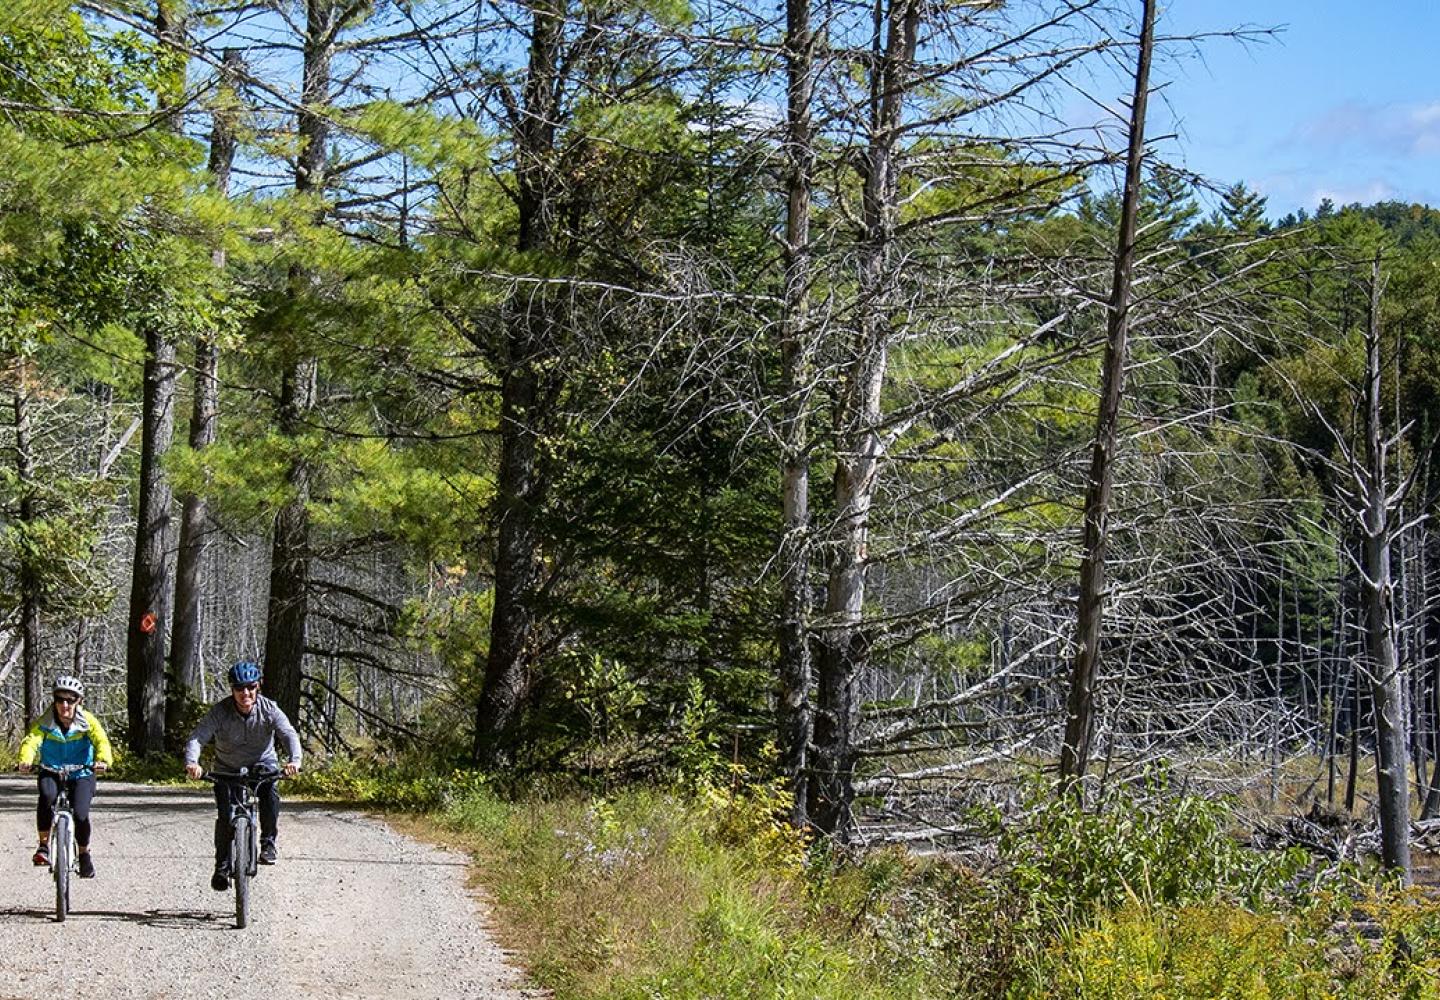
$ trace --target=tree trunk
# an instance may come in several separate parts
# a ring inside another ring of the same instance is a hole
[[[1356,801],[1358,780],[1360,739],[1364,729],[1361,712],[1362,704],[1358,671],[1352,663],[1351,675],[1351,727],[1349,735],[1347,771],[1344,804],[1347,813],[1353,813]]]
[[[494,512],[496,542],[494,600],[481,694],[476,709],[473,755],[478,766],[493,767],[512,759],[528,688],[529,650],[536,618],[534,590],[540,573],[540,542],[536,519],[546,486],[538,464],[538,430],[542,345],[548,341],[549,304],[541,298],[508,324],[501,392],[501,457]],[[515,128],[517,202],[519,211],[517,247],[523,254],[547,247],[552,212],[550,171],[558,109],[559,56],[564,24],[565,0],[543,0],[532,7],[532,31],[523,96],[524,115]]]
[[[781,427],[782,527],[779,558],[781,585],[781,623],[779,635],[778,705],[779,765],[791,789],[791,822],[800,828],[808,824],[809,745],[812,737],[810,636],[810,545],[808,416],[810,401],[814,338],[808,328],[808,302],[810,279],[810,210],[813,162],[811,106],[813,87],[813,46],[810,31],[810,0],[787,0],[787,208],[785,248],[785,295],[782,328],[782,404]]]
[[[1433,819],[1440,815],[1440,749],[1436,750],[1434,757],[1434,764],[1431,770],[1428,788],[1421,814],[1421,819]],[[1430,667],[1432,708],[1436,728],[1440,730],[1440,656],[1433,656]]]
[[[1434,643],[1432,586],[1435,549],[1430,545],[1428,525],[1422,525],[1419,531],[1419,551],[1420,577],[1418,605],[1422,609],[1417,623],[1420,660],[1412,667],[1420,673],[1419,696],[1425,701],[1424,709],[1429,722],[1424,732],[1432,765],[1426,783],[1421,819],[1433,819],[1440,815],[1440,656],[1436,655]],[[1422,468],[1419,493],[1422,498],[1429,497],[1431,489],[1428,460]],[[1422,438],[1430,439],[1429,423],[1422,423]]]
[[[495,566],[495,601],[481,698],[477,709],[474,753],[478,764],[492,768],[510,759],[527,690],[527,646],[535,621],[532,600],[539,569],[537,558],[538,542],[533,505],[537,502],[535,410],[537,392],[535,375],[527,364],[506,374],[502,390],[502,424],[507,428],[503,436],[497,500],[497,550]]]
[[[176,382],[175,346],[166,336],[154,330],[147,332],[142,415],[138,513],[127,630],[127,717],[130,750],[137,754],[159,753],[165,749],[166,673],[165,637],[171,588],[168,567],[172,494],[163,472],[162,460],[172,441]]]
[[[175,603],[171,642],[171,669],[167,729],[173,734],[182,723],[182,710],[186,699],[197,701],[202,698],[200,641],[202,596],[201,572],[210,528],[206,497],[189,493],[182,498],[182,516],[176,568]],[[201,336],[195,344],[189,447],[198,452],[208,447],[216,440],[218,420],[218,347],[214,340]],[[213,113],[209,166],[216,192],[227,193],[236,145],[233,111],[223,105]],[[233,83],[242,67],[238,49],[225,49],[222,72],[226,83],[227,97],[233,98]],[[213,251],[212,262],[219,271],[227,266],[223,248]]]
[[[265,652],[265,688],[292,720],[299,718],[302,668],[306,642],[310,561],[308,501],[312,471],[309,461],[303,457],[293,458],[286,478],[291,498],[281,507],[275,519],[267,611]],[[314,406],[317,388],[317,362],[307,357],[288,371],[283,380],[280,410],[280,433],[292,439],[302,433],[305,419]]]
[[[267,692],[298,725],[300,716],[301,686],[308,619],[308,589],[311,556],[308,502],[313,474],[310,459],[297,447],[286,475],[290,498],[275,516],[264,657]],[[330,103],[331,63],[337,41],[339,6],[332,0],[306,0],[307,22],[303,49],[302,108],[296,121],[301,144],[293,182],[297,193],[318,195],[326,191],[330,125],[325,113]],[[317,397],[318,362],[306,345],[298,345],[295,359],[283,377],[279,419],[281,435],[293,442],[302,434]],[[313,279],[304,269],[296,267],[290,275],[290,295],[298,300]]]
[[[1364,571],[1362,581],[1367,622],[1367,652],[1365,668],[1370,683],[1376,728],[1378,793],[1377,806],[1381,822],[1382,864],[1398,874],[1403,885],[1410,882],[1409,799],[1404,680],[1397,652],[1393,581],[1391,573],[1391,552],[1395,518],[1387,488],[1387,447],[1383,437],[1380,404],[1380,270],[1378,257],[1372,268],[1370,310],[1366,339],[1367,363],[1366,371],[1365,450]]]
[[[1337,761],[1336,757],[1338,708],[1334,699],[1333,684],[1329,706],[1328,733],[1325,746],[1325,760],[1327,781],[1326,788],[1326,803],[1329,807],[1334,805],[1337,775]]]
[[[859,715],[856,681],[869,659],[868,639],[862,627],[871,509],[884,446],[880,435],[881,393],[887,369],[899,186],[896,157],[907,79],[915,53],[922,6],[915,0],[893,0],[885,17],[877,0],[874,68],[871,79],[870,139],[864,163],[858,321],[836,404],[835,425],[834,522],[827,541],[829,564],[825,617],[818,667],[818,705],[814,722],[815,752],[812,820],[817,828],[845,842],[853,837],[855,738]]]
[[[41,662],[40,585],[36,571],[28,555],[22,554],[18,574],[20,589],[19,621],[21,644],[24,719],[26,723],[40,714],[45,694]],[[13,406],[15,429],[16,474],[20,487],[19,519],[22,526],[31,526],[37,518],[33,458],[31,453],[30,400],[26,381],[25,364],[22,360],[16,367],[16,382]]]
[[[1280,733],[1281,721],[1284,710],[1282,665],[1283,661],[1283,640],[1285,625],[1285,586],[1284,565],[1282,560],[1277,581],[1278,595],[1273,673],[1272,710],[1269,744],[1270,772],[1269,805],[1273,811],[1278,798],[1280,770]]]
[[[1102,634],[1108,525],[1120,404],[1127,361],[1130,287],[1135,253],[1136,222],[1141,188],[1150,69],[1155,19],[1155,0],[1144,0],[1128,138],[1128,148],[1120,225],[1107,318],[1107,342],[1103,365],[1101,393],[1083,516],[1083,552],[1079,585],[1076,648],[1070,676],[1065,732],[1060,761],[1060,786],[1064,791],[1083,778],[1088,764],[1094,712],[1094,693]]]
[[[127,714],[129,747],[134,754],[159,753],[165,749],[166,679],[166,639],[171,585],[169,574],[171,507],[173,498],[162,464],[172,440],[177,373],[175,345],[163,332],[153,328],[145,331],[146,351],[144,367],[138,506],[127,633]],[[156,35],[168,44],[159,57],[169,63],[160,69],[156,106],[163,111],[183,100],[186,62],[180,55],[186,48],[186,4],[181,0],[162,0],[156,7]],[[182,128],[178,114],[165,125],[178,134]]]

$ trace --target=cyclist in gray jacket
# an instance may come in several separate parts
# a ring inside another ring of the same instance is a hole
[[[303,752],[297,732],[275,701],[260,695],[262,669],[252,661],[237,661],[228,672],[232,695],[213,706],[194,729],[185,746],[185,770],[188,777],[197,781],[204,773],[198,762],[202,745],[214,742],[216,771],[273,772],[278,777],[282,770],[273,742],[278,734],[285,742],[287,760],[282,773],[291,777],[299,771]],[[210,883],[219,892],[229,888],[229,819],[232,800],[238,803],[240,791],[233,783],[217,782],[214,789],[217,814],[215,829],[215,871]],[[261,840],[260,863],[269,865],[277,861],[276,843],[280,800],[275,780],[258,787]]]

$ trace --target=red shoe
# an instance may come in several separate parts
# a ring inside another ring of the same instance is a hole
[[[40,844],[32,857],[32,861],[35,866],[49,866],[50,860],[48,845]]]

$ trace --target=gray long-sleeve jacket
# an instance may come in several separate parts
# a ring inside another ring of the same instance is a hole
[[[289,760],[298,765],[302,757],[302,749],[297,732],[276,702],[262,695],[257,698],[256,704],[248,716],[240,713],[233,698],[227,698],[213,706],[197,725],[185,745],[185,760],[187,764],[198,763],[201,747],[213,740],[216,752],[215,765],[218,770],[232,771],[259,766],[279,768],[274,739],[277,734],[284,739]]]

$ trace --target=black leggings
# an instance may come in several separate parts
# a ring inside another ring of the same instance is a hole
[[[243,788],[237,784],[218,781],[214,787],[214,793],[217,815],[214,834],[215,842],[215,856],[217,865],[228,859],[231,838],[230,819],[231,802],[242,802]],[[280,798],[275,780],[258,785],[257,792],[261,841],[272,841],[276,838],[280,805]]]
[[[91,838],[90,806],[96,787],[95,776],[89,776],[67,779],[67,787],[75,822],[75,841],[80,848],[87,848]],[[37,830],[43,834],[48,834],[54,818],[54,805],[59,793],[58,778],[49,774],[41,774],[38,780],[39,799],[36,812]]]

